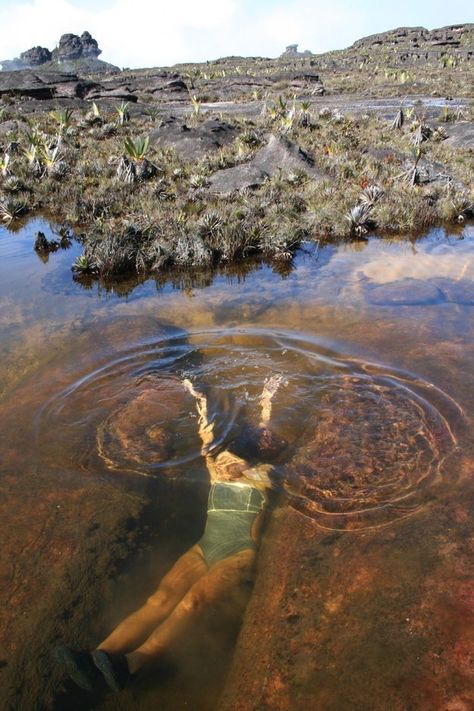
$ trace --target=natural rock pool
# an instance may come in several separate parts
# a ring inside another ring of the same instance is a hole
[[[281,269],[260,263],[241,271],[102,285],[74,282],[69,266],[82,249],[76,245],[41,260],[33,250],[34,234],[40,229],[50,238],[53,226],[38,217],[14,233],[0,227],[0,502],[3,538],[0,556],[0,689],[5,708],[136,709],[425,709],[468,710],[474,704],[472,659],[474,642],[473,509],[474,227],[469,225],[448,235],[441,227],[417,239],[380,239],[323,247],[305,243],[290,268]],[[62,680],[49,659],[53,646],[62,642],[93,647],[114,624],[143,601],[175,559],[199,538],[204,523],[207,488],[193,399],[172,394],[176,375],[207,385],[218,436],[224,443],[253,418],[264,379],[276,372],[285,379],[274,401],[274,427],[288,441],[290,456],[277,473],[282,486],[263,540],[254,592],[237,642],[234,624],[205,624],[165,662],[116,697],[101,690],[93,697]]]

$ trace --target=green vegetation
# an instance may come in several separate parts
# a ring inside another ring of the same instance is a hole
[[[280,263],[290,260],[301,240],[363,239],[374,228],[379,234],[415,232],[442,221],[462,222],[473,213],[472,153],[444,145],[444,111],[437,124],[427,125],[422,105],[412,110],[401,107],[395,123],[371,115],[356,118],[331,110],[316,111],[312,100],[281,96],[266,100],[266,111],[258,119],[223,117],[236,130],[236,138],[230,145],[188,162],[169,148],[156,148],[149,139],[150,115],[134,116],[127,122],[96,104],[85,114],[58,111],[26,120],[18,113],[19,129],[3,138],[0,151],[0,220],[10,224],[29,211],[46,210],[81,232],[85,253],[72,265],[76,278],[107,277],[130,273],[159,273],[166,269],[210,266],[258,256]],[[266,143],[270,134],[283,135],[313,157],[321,179],[312,179],[302,170],[278,171],[257,189],[238,192],[229,197],[220,197],[209,190],[211,176],[218,170],[247,163]],[[441,164],[452,179],[426,180],[426,172]],[[463,117],[472,116],[472,108]],[[200,124],[207,115],[200,114]]]

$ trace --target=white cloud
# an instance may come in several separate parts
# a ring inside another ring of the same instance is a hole
[[[439,13],[457,14],[467,5],[467,0],[451,0],[448,11],[440,0],[400,0],[395,6],[379,0],[365,0],[360,4],[348,0],[259,0],[142,0],[30,0],[0,0],[0,60],[10,58],[35,45],[54,47],[61,34],[68,32],[80,33],[87,28],[96,38],[103,50],[102,59],[123,66],[156,66],[188,61],[201,61],[231,54],[277,56],[289,43],[299,43],[300,48],[318,52],[345,47],[361,36],[403,24],[419,24],[419,15],[429,15],[431,23],[439,19],[441,25],[449,21]],[[463,17],[453,17],[453,21],[462,21],[467,12],[462,11]],[[436,6],[436,16],[431,10]]]
[[[22,51],[38,44],[52,49],[65,31],[79,34],[86,29],[92,33],[103,50],[102,59],[124,66],[153,66],[188,61],[201,61],[231,54],[244,54],[277,56],[288,43],[299,42],[303,48],[321,51],[346,44],[357,37],[357,25],[362,29],[361,13],[346,11],[344,0],[338,0],[329,7],[310,0],[296,0],[292,2],[253,3],[250,10],[245,0],[179,0],[178,4],[165,0],[109,0],[104,4],[97,2],[94,8],[87,4],[75,4],[73,0],[15,0],[14,4],[0,5],[0,35],[1,59],[13,58]],[[336,25],[343,29],[334,35],[333,29]]]

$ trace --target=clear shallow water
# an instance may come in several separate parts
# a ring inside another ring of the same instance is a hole
[[[15,234],[0,228],[0,399],[2,464],[6,481],[22,478],[23,486],[34,487],[37,473],[57,491],[68,476],[90,492],[97,481],[112,482],[116,490],[164,485],[164,495],[186,490],[171,516],[196,518],[186,535],[191,543],[200,525],[205,477],[199,453],[194,402],[185,398],[176,403],[169,394],[178,378],[189,377],[207,388],[219,440],[227,442],[248,422],[258,421],[257,401],[265,378],[277,372],[285,381],[275,399],[273,426],[288,442],[291,458],[279,468],[284,487],[283,503],[319,529],[350,532],[395,529],[405,519],[423,515],[441,495],[454,510],[470,486],[455,474],[461,462],[472,462],[474,230],[471,226],[450,235],[439,229],[416,241],[379,240],[321,248],[306,244],[283,275],[263,264],[245,273],[206,275],[101,286],[73,282],[70,266],[80,248],[54,253],[45,263],[31,250],[36,230],[50,230],[41,220],[32,220]],[[225,670],[217,681],[191,671],[197,663],[187,660],[189,677],[183,693],[171,679],[161,691],[148,681],[139,697],[144,708],[153,708],[159,699],[165,708],[178,708],[185,701],[199,708],[214,708]],[[121,616],[120,602],[104,614],[108,621]],[[25,553],[25,580],[37,574]],[[9,544],[10,555],[24,548],[20,537]],[[44,552],[37,565],[48,565],[48,554]],[[164,394],[158,401],[147,395],[152,391]],[[172,547],[172,535],[162,546]],[[15,524],[15,507],[8,514]],[[419,569],[420,586],[426,572]],[[14,623],[8,635],[15,639]],[[163,445],[163,430],[170,434]]]

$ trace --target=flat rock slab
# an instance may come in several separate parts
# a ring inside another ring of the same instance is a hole
[[[370,285],[368,288],[367,298],[370,303],[377,305],[397,306],[404,305],[423,305],[439,303],[444,300],[443,294],[438,287],[431,283],[413,278],[407,278],[379,285]]]
[[[271,135],[267,145],[258,151],[254,157],[248,162],[234,167],[218,171],[210,178],[210,190],[223,196],[243,189],[257,187],[270,177],[274,176],[280,171],[287,176],[291,172],[301,171],[314,179],[321,179],[325,176],[316,168],[312,159],[295,144],[280,136]]]
[[[363,531],[359,534],[321,529],[312,520],[287,506],[274,513],[259,554],[257,583],[245,617],[227,683],[219,705],[219,711],[348,711],[363,709],[400,711],[466,710],[474,703],[471,663],[474,610],[474,585],[470,576],[473,567],[466,547],[469,507],[473,504],[472,460],[458,467],[464,490],[437,500],[430,509],[391,527]],[[454,532],[453,521],[462,522]]]
[[[158,147],[173,148],[181,159],[191,161],[201,158],[206,154],[217,150],[231,143],[237,136],[238,130],[226,122],[215,119],[209,119],[195,127],[191,127],[181,120],[171,118],[161,126],[151,131],[150,136],[150,143]]]
[[[444,145],[449,145],[454,147],[474,150],[474,122],[458,122],[460,123],[455,123],[449,126],[447,130],[448,137],[444,143]]]
[[[0,72],[0,95],[9,94],[41,100],[56,98],[71,97],[84,98],[90,90],[97,88],[99,85],[95,82],[79,79],[77,75],[71,73],[51,72],[15,71],[11,72]]]

